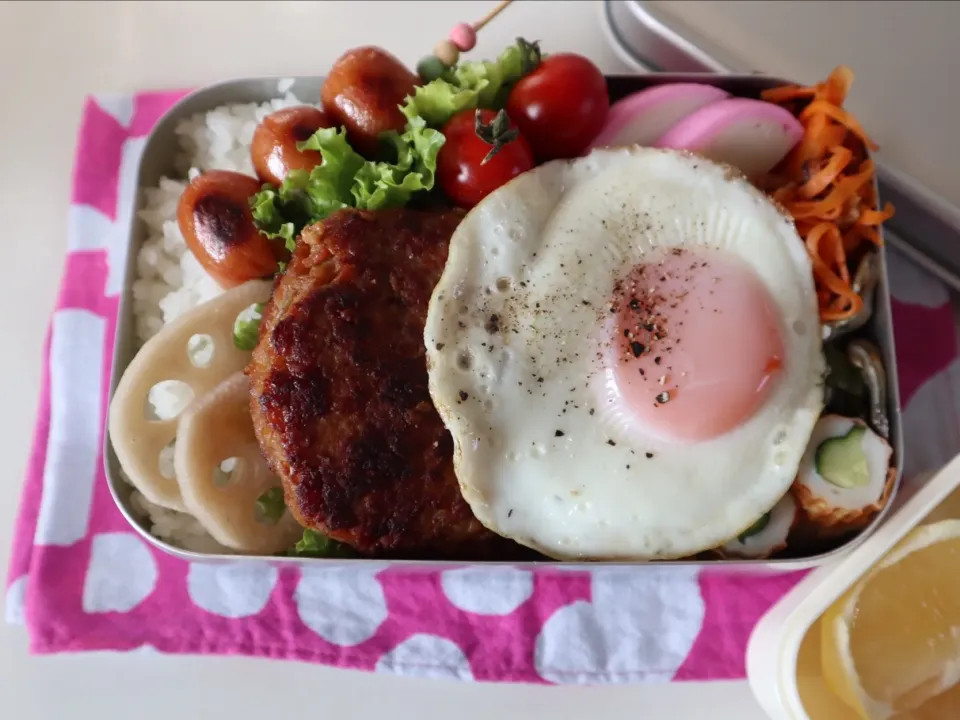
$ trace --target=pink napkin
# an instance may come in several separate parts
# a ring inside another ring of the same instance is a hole
[[[148,649],[168,653],[240,654],[304,660],[367,670],[490,681],[603,683],[744,677],[744,649],[756,620],[804,574],[794,573],[762,577],[668,566],[586,572],[530,571],[508,568],[410,572],[373,562],[359,570],[278,568],[256,564],[205,565],[176,559],[153,549],[128,526],[111,500],[102,465],[102,433],[118,299],[140,151],[149,128],[182,93],[142,93],[131,96],[98,97],[87,100],[78,146],[68,230],[69,250],[57,308],[51,324],[36,432],[17,526],[6,596],[6,620],[26,624],[33,652]],[[907,477],[940,466],[960,448],[955,321],[944,286],[894,254],[890,257],[907,445]]]

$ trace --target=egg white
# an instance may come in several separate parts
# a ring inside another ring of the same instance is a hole
[[[634,147],[598,150],[578,160],[551,162],[524,174],[487,197],[468,214],[453,236],[444,273],[431,298],[425,331],[431,397],[454,439],[456,472],[465,498],[480,521],[494,531],[557,559],[645,560],[682,557],[717,546],[745,530],[787,492],[821,408],[823,363],[811,263],[790,219],[734,170],[683,152]],[[735,430],[705,442],[672,444],[643,433],[611,397],[601,360],[604,316],[616,280],[651,253],[667,247],[716,248],[745,260],[771,293],[780,317],[786,356],[782,375],[759,411]]]

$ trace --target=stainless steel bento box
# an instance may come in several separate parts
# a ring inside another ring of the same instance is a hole
[[[881,523],[889,510],[900,481],[903,459],[901,417],[885,252],[880,252],[881,277],[876,293],[874,314],[867,328],[860,332],[874,340],[881,349],[886,368],[890,441],[894,450],[896,477],[893,493],[885,509],[862,531],[846,544],[816,556],[758,560],[662,561],[656,564],[698,564],[747,570],[788,570],[815,566],[858,545]],[[261,103],[277,96],[279,77],[235,80],[206,87],[185,97],[165,114],[147,138],[138,170],[138,188],[135,198],[136,210],[144,206],[144,189],[156,186],[162,176],[179,177],[174,164],[177,153],[176,125],[185,118],[229,103]],[[152,536],[130,505],[131,487],[123,477],[106,431],[104,453],[106,472],[112,495],[128,522],[152,545],[173,555],[193,561],[216,562],[244,560],[263,562],[338,565],[374,562],[366,559],[318,558],[206,554],[182,550]],[[714,85],[740,97],[756,97],[766,88],[787,84],[785,80],[756,75],[669,74],[654,73],[628,76],[607,76],[612,101],[650,85],[678,82],[694,82]],[[132,295],[132,287],[136,277],[137,253],[146,236],[146,226],[134,215],[130,234],[123,293],[120,302],[110,390],[111,401],[121,376],[136,352]],[[294,78],[290,90],[299,98],[319,98],[323,77]],[[544,560],[531,562],[489,562],[484,565],[502,564],[523,567],[575,569],[577,564]],[[462,561],[393,560],[395,564],[426,569],[465,565]],[[579,567],[592,568],[608,565],[638,565],[650,563],[591,563]]]

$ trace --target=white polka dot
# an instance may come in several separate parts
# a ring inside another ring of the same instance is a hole
[[[945,285],[938,279],[901,254],[888,247],[887,256],[888,273],[891,293],[895,298],[903,302],[933,308],[939,307],[949,302],[949,293]]]
[[[113,221],[97,209],[85,204],[71,204],[68,210],[67,239],[67,247],[70,252],[102,249],[115,227]]]
[[[152,592],[157,582],[158,570],[156,563],[149,549],[138,537],[130,533],[101,533],[92,538],[91,557],[84,584],[82,604],[83,610],[88,613],[109,612],[128,612],[145,600]]]
[[[120,125],[124,127],[129,127],[135,109],[134,96],[129,94],[106,94],[97,96],[96,101],[98,106],[106,113],[115,118]]]
[[[14,625],[25,625],[25,618],[26,604],[25,600],[27,581],[27,576],[23,575],[14,580],[8,587],[5,594],[4,613],[4,618],[6,623]]]
[[[230,618],[246,617],[258,614],[266,607],[277,581],[278,573],[276,569],[268,565],[240,563],[209,565],[191,562],[187,579],[188,592],[195,605],[212,614]]]
[[[377,661],[376,672],[389,672],[400,675],[430,678],[472,680],[473,676],[469,662],[461,648],[448,639],[428,634],[413,634]]]
[[[35,545],[71,546],[87,536],[95,482],[101,465],[101,419],[100,414],[102,398],[101,372],[106,344],[107,323],[104,317],[84,309],[66,308],[57,311],[53,317],[50,339],[50,426],[43,477],[43,488],[34,536]]]
[[[535,643],[535,665],[539,674],[546,680],[559,683],[595,682],[601,678],[611,682],[668,681],[687,656],[702,626],[704,606],[697,581],[697,569],[684,567],[662,568],[650,567],[633,570],[597,570],[592,575],[592,602],[579,601],[560,609],[546,621]]]
[[[127,230],[133,220],[132,215],[136,208],[136,195],[139,185],[138,181],[140,160],[147,138],[127,138],[122,147],[122,153],[117,186],[117,215],[114,221],[114,232],[105,239],[108,255],[108,275],[105,291],[108,297],[123,292],[124,269],[129,248]]]
[[[507,615],[513,612],[532,596],[534,583],[533,574],[527,571],[507,567],[503,568],[466,568],[442,572],[441,581],[443,592],[454,606],[464,611],[478,614]]]
[[[128,651],[127,654],[138,655],[153,655],[162,654],[155,647],[149,644],[143,644],[143,645]]]
[[[299,616],[307,627],[328,642],[342,646],[353,646],[370,639],[387,617],[388,613],[384,591],[375,576],[384,566],[379,565],[360,569],[335,568],[327,569],[304,568],[294,596]]]

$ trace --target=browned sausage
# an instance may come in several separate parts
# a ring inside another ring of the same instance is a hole
[[[322,155],[317,151],[301,151],[297,149],[297,143],[307,140],[320,128],[326,128],[332,125],[324,112],[308,105],[283,109],[268,115],[257,127],[254,133],[251,146],[251,157],[255,170],[262,181],[279,186],[290,170],[309,170],[322,163]]]
[[[332,67],[322,88],[322,101],[325,112],[335,124],[345,126],[352,146],[367,157],[375,156],[379,148],[378,135],[389,130],[402,130],[407,120],[398,108],[418,83],[418,78],[396,58],[382,49],[374,47],[361,47],[347,52]]]
[[[178,205],[177,216],[179,227],[187,245],[205,270],[224,288],[234,287],[249,280],[269,276],[276,271],[278,262],[288,254],[282,244],[270,241],[261,234],[254,224],[248,200],[261,189],[257,178],[230,171],[211,170],[201,174],[190,183],[182,194]]]

